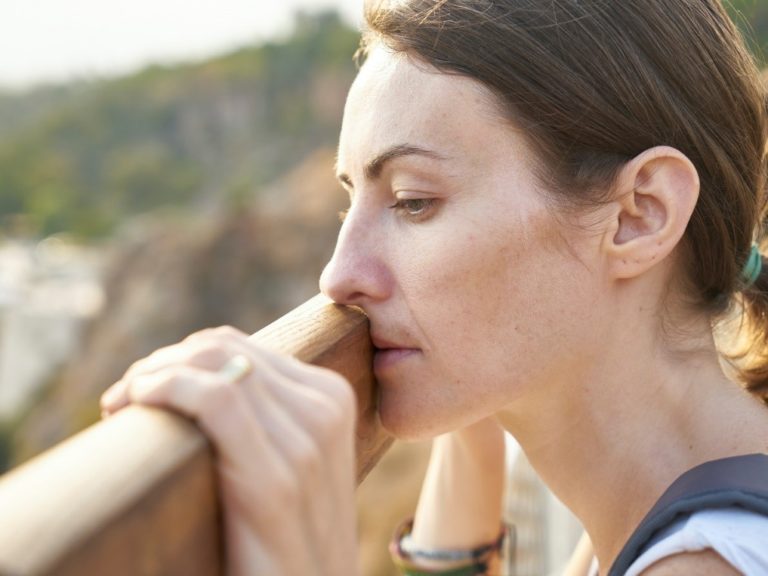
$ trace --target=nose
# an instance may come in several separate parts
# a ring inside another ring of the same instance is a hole
[[[369,303],[386,299],[391,292],[392,278],[383,256],[383,240],[377,226],[365,221],[353,207],[349,212],[341,228],[333,256],[322,272],[319,283],[321,292],[337,303],[364,307]]]

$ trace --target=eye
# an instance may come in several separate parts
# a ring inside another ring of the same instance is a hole
[[[437,200],[428,198],[419,198],[417,199],[400,199],[394,204],[390,208],[398,212],[400,212],[412,219],[417,219],[425,217],[434,206]]]

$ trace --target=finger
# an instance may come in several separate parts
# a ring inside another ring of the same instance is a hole
[[[167,408],[196,419],[216,446],[222,480],[235,488],[227,491],[230,497],[243,500],[233,506],[258,506],[260,516],[277,520],[297,506],[305,510],[296,517],[308,518],[301,529],[315,537],[303,539],[308,542],[317,542],[316,534],[324,534],[325,521],[334,511],[327,498],[314,498],[312,490],[298,488],[302,479],[310,479],[321,487],[327,486],[329,474],[324,468],[316,445],[292,414],[288,413],[255,378],[246,386],[233,384],[243,373],[242,363],[238,371],[232,372],[225,366],[224,372],[213,372],[186,365],[174,366],[136,375],[126,380],[127,396],[134,402]],[[322,550],[314,546],[313,551],[318,557]],[[239,361],[227,366],[236,366],[243,361],[241,356]],[[259,478],[258,487],[253,482],[253,478]]]
[[[266,349],[254,342],[253,337],[247,337],[241,332],[225,328],[202,332],[195,335],[195,341],[201,343],[214,341],[220,346],[225,346],[229,350],[239,352],[249,358],[268,374],[277,373],[287,377],[281,382],[319,392],[323,396],[330,397],[333,406],[340,405],[346,410],[356,411],[357,403],[355,393],[348,381],[339,374],[331,370],[302,362],[291,356]],[[268,377],[265,381],[271,391],[271,385],[276,379]]]
[[[154,373],[178,364],[184,364],[212,370],[216,370],[226,363],[231,354],[225,347],[221,339],[215,340],[209,337],[217,333],[230,335],[232,331],[221,329],[216,329],[204,331],[191,336],[181,343],[158,349],[145,358],[133,363],[122,378],[105,391],[101,398],[102,415],[108,415],[122,409],[130,403],[125,382],[141,375]],[[208,335],[205,339],[201,337],[203,333]]]
[[[272,442],[281,452],[300,460],[315,449],[315,443],[310,434],[311,428],[306,426],[306,420],[329,405],[328,400],[317,392],[307,388],[295,388],[293,392],[288,392],[288,387],[293,386],[286,378],[257,356],[249,358],[238,353],[216,375],[228,378],[237,387],[244,400],[258,419]]]
[[[132,376],[128,376],[123,380],[126,393],[130,402],[171,409],[193,419],[197,419],[204,404],[204,399],[214,395],[214,389],[221,384],[213,372],[181,364],[159,369],[155,371],[144,373],[139,372]]]
[[[260,388],[264,386],[273,397],[286,399],[285,386],[300,388],[315,403],[304,415],[311,417],[316,409],[323,410],[333,410],[338,403],[328,398],[327,392],[331,387],[328,382],[331,378],[341,379],[333,372],[302,363],[288,356],[269,351],[255,346],[240,332],[225,328],[203,331],[189,337],[185,342],[194,343],[200,350],[215,346],[220,353],[230,355],[226,361],[218,364],[216,371],[231,378],[233,381],[243,379],[248,372],[253,372]],[[333,386],[339,387],[338,381]]]
[[[335,390],[334,385],[329,383],[329,375],[333,376],[338,374],[330,370],[303,362],[290,355],[270,350],[259,344],[255,335],[248,335],[230,326],[223,326],[218,328],[203,330],[189,336],[184,342],[195,343],[201,345],[213,345],[222,346],[232,350],[236,350],[249,356],[256,354],[275,369],[300,382],[307,380],[307,376],[317,376],[312,381],[320,390]]]
[[[333,446],[339,455],[329,465],[335,474],[331,480],[334,484],[354,486],[356,402],[349,383],[334,372],[309,366],[300,362],[284,356],[261,350],[254,350],[251,343],[233,342],[233,346],[239,347],[246,352],[250,351],[254,368],[250,376],[241,382],[254,409],[269,403],[262,391],[266,392],[320,447],[320,451],[327,451],[329,446]],[[290,455],[291,445],[285,446],[278,437],[272,440]],[[251,389],[256,379],[255,392]]]
[[[254,366],[252,360],[243,354],[236,354],[227,360],[216,372],[224,379],[229,382],[234,384],[242,379],[251,372],[253,371]]]
[[[355,432],[356,416],[353,402],[341,403],[337,399],[324,394],[311,385],[295,381],[275,369],[274,365],[257,360],[253,373],[241,383],[248,399],[255,408],[269,402],[262,390],[274,401],[273,409],[282,411],[313,440],[320,452],[328,454],[330,459],[326,466],[335,474],[330,481],[337,484],[349,480],[354,483],[355,443]],[[282,444],[282,438],[274,438],[275,443],[289,454],[293,454],[291,446]],[[257,385],[253,389],[253,379],[258,379]],[[306,382],[307,374],[302,374]],[[301,455],[297,459],[301,464]]]
[[[333,403],[332,399],[306,385],[298,384],[280,372],[272,365],[257,358],[253,373],[240,384],[253,410],[257,411],[266,408],[265,431],[292,469],[304,479],[312,482],[312,488],[302,490],[302,503],[305,509],[306,527],[314,536],[307,541],[314,542],[324,542],[327,535],[327,518],[334,514],[335,498],[314,498],[316,492],[331,491],[340,485],[352,493],[354,485],[353,415],[346,416],[349,422],[342,422],[342,407]]]
[[[101,398],[101,407],[103,412],[110,414],[115,412],[130,404],[131,400],[128,393],[129,387],[128,383],[136,380],[140,377],[150,375],[180,364],[186,364],[195,365],[195,359],[203,359],[203,351],[199,349],[190,349],[178,344],[157,350],[147,357],[133,363],[123,377],[106,390]],[[210,352],[210,356],[217,354],[223,359],[218,362],[223,362],[226,358],[226,351],[213,351],[208,346],[205,350]],[[205,367],[206,361],[197,362]]]
[[[126,382],[121,380],[109,387],[102,395],[100,399],[100,405],[102,412],[102,416],[107,416],[127,406],[130,402],[127,393],[127,389]]]
[[[232,382],[230,376],[189,366],[180,365],[137,376],[128,381],[128,394],[132,402],[169,409],[195,420],[216,446],[220,463],[230,470],[241,470],[235,475],[247,478],[259,477],[259,472],[276,469],[283,471],[275,474],[284,480],[289,471],[282,454],[286,444],[301,444],[303,439],[295,434],[285,423],[281,414],[273,405],[266,392],[262,392],[262,401],[255,403],[249,401],[243,388]],[[243,475],[242,470],[251,470]],[[256,393],[253,386],[250,393]],[[263,456],[266,452],[267,461]]]
[[[273,367],[295,381],[305,381],[309,375],[313,377],[312,382],[314,387],[324,392],[336,395],[339,384],[337,380],[340,375],[335,371],[319,366],[304,362],[290,355],[277,353],[264,348],[258,342],[254,335],[247,339],[248,344],[269,360]]]
[[[279,401],[275,401],[261,381],[251,382],[249,386],[238,386],[236,382],[244,373],[253,371],[255,366],[242,355],[235,355],[217,375],[227,378],[233,391],[241,393],[244,401],[239,405],[249,407],[252,417],[256,418],[273,450],[274,459],[270,469],[263,468],[265,464],[251,457],[244,460],[233,460],[230,470],[236,470],[245,463],[252,471],[243,477],[248,479],[260,477],[259,494],[253,494],[253,485],[239,486],[237,493],[251,494],[249,501],[238,503],[250,506],[258,505],[260,518],[270,527],[270,532],[276,536],[274,526],[283,523],[288,512],[293,510],[301,519],[300,528],[304,534],[303,541],[314,544],[311,549],[315,562],[320,560],[323,548],[316,545],[318,541],[317,534],[326,534],[327,519],[333,511],[333,507],[327,498],[316,498],[316,490],[327,491],[327,480],[329,476],[317,445],[296,419]],[[236,451],[227,455],[232,458],[245,458]],[[264,374],[256,370],[254,378],[264,380]],[[218,424],[208,420],[207,429],[216,428]],[[277,543],[295,540],[296,534],[289,540],[277,539]],[[307,479],[313,483],[313,490],[306,487]],[[262,499],[268,495],[268,502]],[[204,411],[200,417],[205,418]]]
[[[230,355],[222,344],[211,341],[207,342],[198,340],[186,341],[158,349],[148,356],[133,363],[126,372],[122,379],[130,379],[142,374],[147,374],[161,370],[177,364],[187,364],[201,368],[215,370],[225,363]]]
[[[254,435],[275,448],[275,453],[293,455],[309,452],[311,440],[296,422],[276,403],[265,389],[255,380],[247,389],[232,381],[232,374],[209,371],[186,365],[180,365],[145,374],[141,374],[127,381],[127,394],[131,402],[170,409],[195,420],[221,450],[220,456],[233,462],[254,460],[248,449],[240,449],[250,444]],[[250,426],[248,422],[255,423],[256,427]]]
[[[219,450],[222,457],[235,462],[239,456],[246,462],[255,456],[239,446],[247,446],[249,451],[256,447],[270,444],[258,420],[264,419],[263,408],[255,415],[241,388],[233,384],[219,374],[190,366],[180,365],[137,376],[125,382],[126,392],[130,402],[169,409],[197,421]]]
[[[310,545],[310,550],[315,562],[320,560],[325,549],[325,537],[327,533],[327,519],[333,517],[336,500],[332,495],[334,474],[332,468],[335,458],[324,452],[322,447],[310,435],[303,422],[297,418],[297,410],[287,410],[284,403],[270,399],[268,393],[263,390],[260,396],[254,393],[253,388],[248,387],[245,394],[251,399],[251,408],[266,407],[266,414],[270,417],[263,421],[265,433],[283,458],[295,479],[297,491],[293,496],[300,507],[299,515],[302,519],[300,527],[304,541]],[[325,448],[336,449],[332,445]]]
[[[302,362],[289,355],[278,353],[267,349],[257,343],[254,338],[230,326],[203,330],[190,335],[179,346],[184,347],[195,346],[197,358],[205,358],[206,353],[213,355],[213,360],[207,363],[196,359],[190,363],[203,367],[215,369],[222,365],[227,360],[221,355],[237,351],[253,359],[257,358],[297,383],[311,383],[312,387],[332,397],[338,402],[351,402],[356,406],[354,392],[348,382],[337,373],[331,370]],[[163,359],[158,359],[158,364]]]

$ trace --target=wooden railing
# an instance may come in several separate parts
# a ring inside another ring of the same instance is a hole
[[[0,576],[57,575],[110,575],[214,576],[222,573],[222,547],[216,479],[211,450],[207,440],[191,422],[166,412],[131,406],[79,434],[0,479]],[[357,431],[358,481],[362,480],[392,442],[378,425],[367,318],[358,310],[335,306],[319,295],[253,336],[255,340],[266,347],[295,355],[299,359],[337,370],[348,378],[358,394],[359,418]]]

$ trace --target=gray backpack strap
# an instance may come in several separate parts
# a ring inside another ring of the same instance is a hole
[[[704,463],[684,473],[669,487],[642,521],[625,545],[610,569],[609,576],[622,576],[643,551],[645,547],[659,531],[670,525],[680,517],[704,509],[739,507],[768,516],[768,454],[752,454],[727,458]]]

